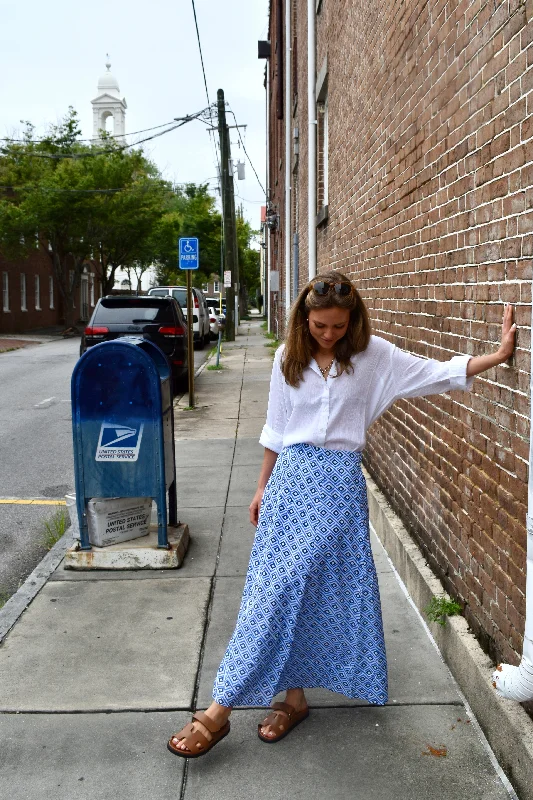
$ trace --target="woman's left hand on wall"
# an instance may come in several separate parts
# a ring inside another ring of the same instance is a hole
[[[507,304],[504,310],[502,328],[501,343],[496,353],[481,356],[473,357],[469,360],[466,373],[469,378],[507,361],[513,355],[515,344],[516,325],[514,322],[514,310],[512,305]]]

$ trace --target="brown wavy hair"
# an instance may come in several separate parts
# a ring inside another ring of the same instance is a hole
[[[308,366],[317,349],[316,343],[310,333],[307,319],[309,311],[315,309],[342,308],[350,310],[350,317],[346,334],[335,344],[335,357],[338,363],[338,375],[345,371],[352,372],[353,368],[350,360],[353,355],[365,350],[369,343],[371,334],[369,316],[361,296],[352,284],[353,290],[348,296],[342,296],[333,291],[324,296],[311,292],[314,282],[321,280],[335,282],[352,283],[345,275],[335,270],[315,277],[301,292],[292,307],[289,319],[281,368],[287,384],[297,387],[302,379],[304,369]]]

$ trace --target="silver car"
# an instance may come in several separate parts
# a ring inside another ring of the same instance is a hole
[[[192,288],[193,312],[193,334],[194,342],[198,349],[202,349],[204,345],[209,343],[211,336],[209,312],[205,296],[201,290],[194,287]],[[171,295],[178,301],[180,305],[185,318],[187,318],[187,290],[185,286],[164,286],[154,288],[149,290],[148,295],[162,296]]]

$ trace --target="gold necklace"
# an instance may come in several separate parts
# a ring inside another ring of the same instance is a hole
[[[317,361],[317,365],[324,379],[325,379],[326,381],[330,371],[335,359],[333,358],[327,367],[321,368]]]

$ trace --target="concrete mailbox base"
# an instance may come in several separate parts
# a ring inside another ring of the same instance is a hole
[[[158,548],[157,526],[152,525],[148,536],[104,547],[93,546],[90,551],[82,551],[78,542],[66,552],[64,562],[64,569],[89,570],[106,570],[175,569],[181,566],[189,544],[189,529],[187,524],[181,524],[177,526],[168,526],[168,542],[171,547],[167,550]]]

